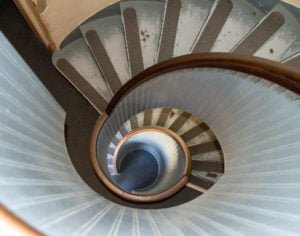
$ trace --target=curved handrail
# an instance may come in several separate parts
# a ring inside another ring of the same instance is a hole
[[[186,55],[170,59],[157,64],[145,70],[126,83],[115,95],[107,107],[106,114],[110,115],[118,103],[129,93],[135,88],[148,81],[160,75],[173,71],[191,68],[215,68],[232,70],[256,76],[266,80],[268,80],[296,93],[300,94],[300,72],[291,67],[281,63],[251,56],[223,53],[203,53],[199,54],[194,54]]]
[[[188,181],[188,176],[186,175],[175,185],[171,189],[159,194],[148,196],[131,194],[124,191],[117,187],[106,175],[99,165],[96,151],[98,135],[109,117],[112,113],[114,109],[124,97],[137,87],[150,80],[155,78],[160,75],[173,71],[191,68],[215,68],[232,70],[245,73],[259,77],[280,85],[296,93],[300,94],[300,73],[294,69],[280,63],[264,59],[256,58],[251,56],[233,55],[226,53],[205,53],[201,54],[195,54],[187,55],[171,59],[155,65],[142,72],[125,84],[117,93],[107,107],[106,112],[101,115],[94,126],[90,144],[90,156],[92,163],[97,175],[104,184],[114,193],[130,201],[143,202],[157,201],[167,197],[178,191],[182,186],[182,184]]]
[[[0,226],[1,224],[0,231],[0,235],[3,236],[19,235],[30,236],[42,236],[45,234],[43,234],[23,220],[18,217],[9,210],[6,208],[1,204],[0,205]]]

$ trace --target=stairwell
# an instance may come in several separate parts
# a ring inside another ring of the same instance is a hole
[[[161,235],[165,234],[184,235],[262,235],[299,235],[299,129],[299,36],[299,9],[279,1],[192,0],[142,1],[127,0],[105,9],[82,24],[63,42],[61,48],[53,53],[52,62],[67,80],[58,74],[50,63],[50,56],[24,25],[19,15],[15,21],[11,17],[17,13],[11,4],[2,5],[1,30],[31,66],[29,68],[2,33],[0,38],[1,68],[1,115],[1,179],[0,203],[6,208],[35,229],[30,228],[17,219],[7,221],[9,213],[3,214],[4,234],[18,229],[18,223],[24,234],[73,235]],[[13,29],[20,29],[21,37]]]

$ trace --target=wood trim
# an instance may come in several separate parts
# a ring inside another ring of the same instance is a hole
[[[46,46],[50,51],[55,51],[53,50],[59,49],[58,48],[53,41],[47,29],[43,23],[42,23],[38,13],[35,9],[33,4],[33,0],[32,1],[20,0],[13,0],[13,1],[23,16],[30,27],[33,31],[40,39]]]
[[[43,234],[39,232],[16,216],[7,209],[2,205],[0,203],[0,235],[3,236],[42,236]]]
[[[103,113],[96,122],[96,123],[93,129],[90,141],[90,158],[94,169],[98,177],[103,184],[112,192],[116,195],[122,198],[132,202],[141,202],[143,203],[160,201],[165,199],[175,194],[181,189],[188,183],[191,170],[191,159],[188,150],[188,154],[187,158],[189,158],[187,164],[185,168],[185,173],[177,183],[166,191],[160,193],[149,195],[139,195],[130,193],[123,190],[116,186],[106,175],[102,169],[98,161],[97,152],[97,146],[98,134],[100,133],[103,126],[109,116],[105,113]]]
[[[202,53],[200,54],[192,54],[174,58],[155,65],[145,70],[126,83],[115,95],[106,109],[106,113],[110,115],[118,103],[128,94],[133,90],[142,84],[156,77],[166,73],[189,68],[213,68],[226,69],[253,75],[280,85],[300,95],[300,72],[290,67],[280,63],[256,57],[243,55],[237,55],[226,53]]]
[[[300,8],[300,4],[299,0],[280,0],[287,3],[298,8]]]

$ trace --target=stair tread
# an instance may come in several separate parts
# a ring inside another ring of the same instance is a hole
[[[285,64],[296,68],[297,69],[299,69],[300,67],[300,53],[298,54],[297,54],[289,58],[285,61]]]
[[[188,142],[197,136],[206,131],[210,129],[209,128],[205,123],[202,123],[198,125],[189,130],[182,134],[181,135],[182,139],[186,142]]]
[[[80,27],[81,31],[87,42],[89,42],[85,35],[89,31],[95,31],[100,39],[108,57],[113,67],[109,66],[106,71],[112,70],[116,72],[118,78],[122,84],[126,83],[131,77],[128,63],[127,58],[127,54],[125,46],[125,39],[123,29],[121,15],[114,15],[107,17],[101,18],[86,24]],[[99,60],[98,64],[101,64],[102,55],[97,56]],[[106,64],[104,60],[102,67],[107,66],[107,62]],[[111,75],[107,74],[106,80]],[[94,45],[88,45],[91,47]],[[94,46],[97,47],[97,45]]]
[[[181,0],[181,7],[179,19],[176,34],[176,38],[174,48],[173,57],[178,56],[186,54],[189,54],[191,48],[195,40],[206,20],[210,12],[215,0]]]
[[[224,173],[211,172],[205,171],[200,171],[193,169],[191,175],[197,177],[201,178],[202,180],[202,178],[206,180],[208,180],[215,183],[222,177]]]
[[[151,126],[152,122],[152,118],[153,110],[151,109],[147,110],[144,112],[144,115],[143,126]]]
[[[213,52],[228,52],[253,28],[257,25],[264,16],[264,14],[257,8],[250,4],[246,1],[235,0],[231,0],[233,4],[233,8],[217,38],[211,50]]]
[[[259,56],[268,51],[268,47],[273,48],[274,52],[270,55],[269,53],[268,59],[276,60],[281,62],[295,54],[300,52],[300,29],[299,31],[300,25],[300,20],[293,15],[289,10],[289,9],[283,6],[279,8],[281,13],[285,18],[285,23],[281,29],[277,32],[269,42],[254,55]],[[281,40],[278,42],[278,37]],[[277,37],[277,39],[275,42],[275,37]],[[277,52],[278,48],[280,50]],[[277,46],[280,45],[280,47]],[[269,51],[270,53],[270,48]]]
[[[154,1],[121,1],[120,5],[123,16],[123,22],[124,20],[124,9],[131,8],[135,10],[137,23],[137,31],[134,36],[137,37],[139,41],[141,52],[143,67],[145,69],[157,63],[157,54],[159,43],[160,36],[161,32],[161,24],[163,16],[164,9],[164,5],[162,2]],[[131,63],[134,60],[140,60],[136,57],[132,57],[130,59]],[[133,35],[126,35],[127,44],[128,46],[128,37],[133,37]],[[128,48],[128,50],[133,50],[132,48]],[[133,25],[128,25],[131,27]],[[140,63],[139,61],[135,63]],[[136,72],[132,74],[136,74]]]
[[[156,123],[157,126],[163,126],[161,127],[165,126],[165,125],[172,110],[171,108],[163,108],[161,111],[161,112]]]
[[[221,149],[220,144],[216,141],[212,142],[209,142],[196,145],[190,146],[189,147],[190,152],[192,156],[204,153],[211,152],[216,150],[220,150]]]
[[[253,29],[239,44],[233,51],[233,53],[238,53],[252,55],[269,59],[277,61],[282,61],[296,53],[300,51],[300,47],[299,42],[300,38],[299,23],[287,9],[279,2],[273,9],[262,21],[258,26]],[[263,37],[261,36],[266,35]]]
[[[233,4],[231,0],[224,0],[220,1],[216,1],[208,18],[205,24],[203,29],[198,36],[193,46],[192,51],[194,53],[206,52],[210,51],[213,46],[225,23],[233,8]]]
[[[209,172],[213,172],[222,173],[224,172],[224,164],[223,162],[207,161],[201,161],[193,160],[192,163],[193,170]]]
[[[190,178],[189,182],[197,186],[199,186],[207,190],[214,185],[214,182],[210,180],[203,177],[191,175]]]
[[[102,114],[105,110],[108,104],[105,100],[94,88],[90,86],[90,84],[86,82],[85,78],[80,75],[76,70],[68,61],[64,59],[60,59],[57,63],[57,67],[66,77],[71,78],[72,78],[72,81],[70,81],[76,88],[80,88],[80,91],[83,96]]]
[[[191,114],[186,112],[182,112],[177,118],[171,125],[169,128],[171,130],[175,132],[176,132],[185,124],[187,120],[191,118]]]
[[[73,85],[101,114],[104,111],[108,103],[112,97],[112,94],[101,74],[93,58],[85,44],[83,39],[78,39],[61,50],[54,53],[52,59],[53,59],[53,63],[57,68]]]
[[[136,115],[135,115],[130,118],[130,122],[132,130],[139,128],[139,123]]]
[[[179,21],[180,12],[181,6],[181,1],[179,0],[166,0],[165,5],[165,9],[163,17],[161,34],[158,52],[158,62],[161,62],[168,59],[173,57],[174,46],[175,46],[176,33]]]
[[[112,95],[108,88],[108,87],[101,73],[98,68],[96,63],[87,46],[83,38],[74,41],[70,44],[62,49],[54,53],[52,58],[54,65],[60,59],[64,59],[68,61],[86,80],[92,87],[96,89],[108,102],[112,97]],[[73,78],[67,78],[71,80]]]

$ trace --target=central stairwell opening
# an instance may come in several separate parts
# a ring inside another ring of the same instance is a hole
[[[300,12],[297,7],[275,0],[183,0],[145,1],[125,0],[101,11],[83,23],[62,43],[61,48],[53,53],[53,64],[99,113],[99,117],[94,126],[89,145],[89,160],[76,155],[68,144],[65,126],[65,112],[21,58],[3,35],[0,35],[0,113],[0,176],[0,199],[8,229],[17,229],[20,224],[23,231],[36,235],[154,235],[299,235],[300,209],[300,161],[300,117],[299,94]],[[78,166],[92,163],[93,169],[88,175],[94,181],[101,183],[101,188],[95,188]]]

